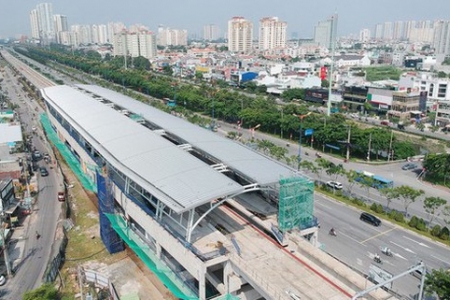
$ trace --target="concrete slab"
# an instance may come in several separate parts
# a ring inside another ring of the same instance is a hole
[[[128,256],[122,260],[107,267],[110,276],[110,280],[114,285],[120,296],[124,296],[137,293],[141,300],[142,299],[163,300],[168,298],[160,292],[156,286],[138,267]]]

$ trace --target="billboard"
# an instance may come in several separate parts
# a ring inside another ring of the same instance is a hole
[[[321,67],[320,70],[320,76],[321,80],[325,80],[327,77],[327,67]]]

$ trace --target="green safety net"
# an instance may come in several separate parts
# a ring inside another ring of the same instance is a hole
[[[280,180],[278,221],[280,231],[286,231],[294,229],[292,228],[305,227],[313,221],[314,196],[314,183],[310,180],[304,177],[299,176],[297,177],[285,178]]]
[[[94,180],[87,176],[82,167],[80,163],[74,155],[66,145],[58,137],[57,133],[53,129],[47,114],[43,113],[40,116],[40,120],[48,138],[51,142],[58,150],[63,157],[66,162],[85,188],[93,192],[97,192],[97,188]],[[84,166],[93,171],[95,171],[96,166],[86,165]]]
[[[240,300],[240,298],[236,296],[234,296],[230,294],[226,294],[219,297],[213,299],[215,300]]]
[[[177,298],[182,299],[198,299],[198,298],[191,289],[184,284],[170,268],[166,266],[140,238],[137,234],[130,230],[122,216],[111,214],[105,214],[111,223],[113,228],[119,235],[147,266],[162,282]]]

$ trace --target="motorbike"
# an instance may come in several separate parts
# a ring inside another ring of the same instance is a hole
[[[382,264],[382,262],[381,258],[380,258],[377,256],[376,256],[373,258],[374,262],[381,264]]]
[[[393,254],[389,248],[387,247],[383,247],[381,250],[382,253],[390,257],[394,256],[393,255]]]
[[[336,237],[337,235],[336,231],[333,229],[332,228],[329,232],[329,235],[334,236]]]

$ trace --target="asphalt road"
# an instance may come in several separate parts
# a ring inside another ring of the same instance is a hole
[[[4,294],[2,299],[21,299],[25,291],[34,289],[40,286],[51,255],[57,221],[61,212],[61,206],[57,199],[58,182],[61,182],[55,171],[48,166],[45,162],[41,160],[38,164],[46,167],[49,172],[49,176],[43,177],[37,172],[39,190],[36,203],[33,208],[33,212],[30,216],[25,245],[22,254],[22,260],[15,271],[14,277],[9,280],[1,289]],[[6,70],[6,77],[2,85],[3,91],[7,91],[8,95],[12,102],[21,106],[16,111],[19,115],[25,132],[31,135],[33,146],[42,153],[46,152],[50,153],[48,143],[44,141],[42,131],[39,124],[38,115],[41,110],[35,100],[29,99],[7,67]],[[33,125],[37,127],[37,135],[32,135],[31,133]],[[36,235],[36,230],[40,235],[39,240]]]
[[[428,220],[429,216],[425,211],[423,207],[423,198],[430,196],[440,197],[448,200],[449,190],[442,187],[437,187],[417,179],[417,174],[411,170],[406,172],[400,168],[406,163],[405,161],[382,164],[372,164],[352,162],[344,163],[343,159],[338,159],[325,153],[321,153],[322,157],[336,164],[342,164],[346,170],[364,170],[394,181],[394,186],[408,185],[418,189],[423,189],[426,194],[408,207],[408,214],[418,216]],[[254,139],[267,140],[278,146],[286,148],[289,152],[288,156],[294,155],[298,156],[298,141],[291,141],[256,131],[253,133]],[[371,202],[376,202],[386,206],[387,202],[377,189],[370,188],[369,191],[358,184],[353,185],[351,192],[359,197]],[[316,161],[315,150],[304,146],[301,148],[302,160],[312,161]],[[231,131],[239,131],[236,126],[222,122],[218,122],[221,126],[217,132],[224,136]],[[335,180],[335,178],[328,176],[324,171],[318,176],[305,170],[304,173],[313,179],[322,181]],[[403,202],[396,200],[391,203],[390,208],[400,211],[405,211]],[[242,141],[249,141],[252,135],[248,129],[241,129],[242,137]],[[341,176],[336,179],[344,185],[344,190],[348,189],[348,183],[345,177]],[[444,226],[442,218],[438,216],[433,222]],[[414,162],[421,168],[421,162]]]
[[[319,240],[323,243],[324,250],[365,275],[373,261],[373,255],[380,252],[384,264],[377,266],[395,275],[404,271],[422,259],[429,269],[442,267],[450,268],[450,254],[448,248],[386,222],[379,227],[374,227],[359,220],[359,211],[336,202],[328,200],[319,194],[315,195],[315,215],[319,218],[321,225]],[[392,178],[397,186],[405,184],[425,190],[427,196],[439,196],[447,199],[448,192],[417,181],[415,172],[400,170],[404,162],[381,165],[372,165],[352,162],[346,163],[325,154],[324,157],[336,163],[342,163],[346,169],[365,170],[387,178]],[[410,297],[418,292],[419,278],[409,275],[393,283],[393,290]],[[287,141],[256,131],[253,136],[257,139],[266,139],[279,146],[286,147],[291,155],[298,155],[298,141]],[[369,197],[371,201],[379,202],[385,204],[384,200],[375,189],[370,189],[370,194],[364,189],[355,185],[353,192],[363,197]],[[409,207],[409,212],[426,218],[422,203],[418,201]],[[218,133],[224,135],[229,131],[238,131],[236,126],[220,122],[221,126]],[[307,148],[302,148],[302,159],[315,161],[314,152]],[[394,253],[394,257],[387,257],[379,251],[381,246],[388,246]],[[338,237],[329,237],[328,232],[331,227],[337,228]],[[243,129],[242,133],[245,140],[249,140],[251,136],[250,131]],[[400,210],[404,209],[402,203],[393,203],[392,207]],[[344,178],[337,178],[346,188],[347,183]],[[324,173],[320,179],[324,181],[331,179]],[[49,208],[41,207],[42,211]],[[39,247],[38,240],[35,247]]]
[[[402,273],[422,260],[429,269],[450,268],[450,249],[442,244],[437,243],[385,221],[380,227],[376,227],[359,220],[360,212],[343,204],[325,198],[316,193],[315,200],[315,213],[321,221],[321,227],[319,231],[319,241],[323,244],[322,249],[346,264],[364,274],[368,274],[369,266],[373,264],[394,275]],[[397,292],[412,298],[419,290],[420,279],[411,275],[407,275],[394,282],[392,289]],[[390,247],[394,257],[389,257],[381,253],[381,247]],[[374,263],[373,258],[377,252],[382,260],[382,264]],[[332,227],[336,229],[337,237],[327,234]]]

